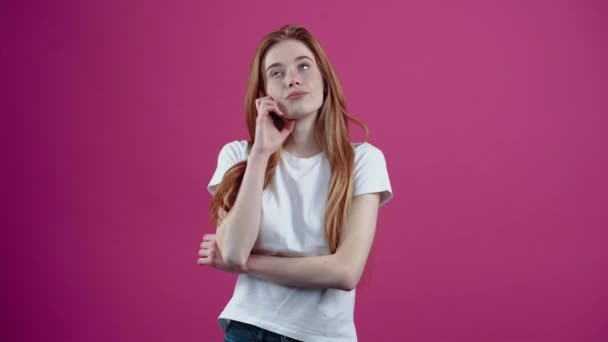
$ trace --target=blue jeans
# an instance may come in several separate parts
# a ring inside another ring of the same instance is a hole
[[[278,334],[258,327],[253,325],[238,321],[231,320],[227,328],[224,340],[224,342],[301,342],[301,341]]]

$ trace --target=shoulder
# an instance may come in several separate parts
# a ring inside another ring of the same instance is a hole
[[[355,155],[354,164],[355,180],[366,178],[384,177],[387,172],[387,167],[385,158],[383,152],[377,147],[367,142],[361,143],[352,143]]]
[[[366,142],[362,143],[353,143],[353,147],[355,151],[354,180],[354,196],[367,193],[381,193],[380,206],[382,206],[392,198],[392,190],[386,162],[383,152],[377,147],[369,143]]]
[[[226,171],[234,165],[243,160],[246,160],[248,155],[248,140],[236,140],[225,144],[221,149],[218,156],[217,165],[216,169],[207,187],[208,191],[212,194],[215,193],[217,186],[221,182]]]
[[[249,149],[249,145],[247,140],[235,140],[225,144],[222,148],[219,155],[219,159],[227,159],[235,162],[246,159],[248,154]]]
[[[235,140],[225,144],[222,148],[222,150],[231,151],[240,153],[247,152],[248,146],[248,141],[246,140]]]
[[[363,161],[373,160],[382,161],[384,162],[384,154],[381,149],[368,142],[354,142],[350,144],[352,145],[355,153],[355,164],[359,163]]]

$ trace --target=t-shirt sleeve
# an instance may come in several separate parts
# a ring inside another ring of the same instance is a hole
[[[239,162],[247,159],[247,140],[241,141],[234,141],[224,145],[219,154],[217,162],[217,167],[207,187],[208,192],[213,195],[215,192],[217,187],[221,182],[226,171]]]
[[[356,147],[355,156],[354,189],[353,196],[369,193],[381,193],[380,206],[386,204],[393,196],[385,158],[381,150],[368,143],[364,143]]]

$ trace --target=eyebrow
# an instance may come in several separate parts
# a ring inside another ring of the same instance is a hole
[[[281,66],[283,64],[277,62],[272,64],[266,68],[266,72],[270,69],[277,66]],[[310,57],[306,56],[299,56],[295,58],[294,61],[297,61],[303,59],[309,59],[312,63],[312,59]]]

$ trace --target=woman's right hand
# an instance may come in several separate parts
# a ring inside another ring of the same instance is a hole
[[[257,111],[256,128],[254,144],[251,152],[267,158],[280,148],[288,136],[292,133],[295,126],[295,120],[288,120],[283,118],[283,114],[279,108],[277,103],[269,96],[259,98],[255,100]],[[273,112],[280,116],[285,123],[283,128],[280,132],[275,125],[269,113]]]

